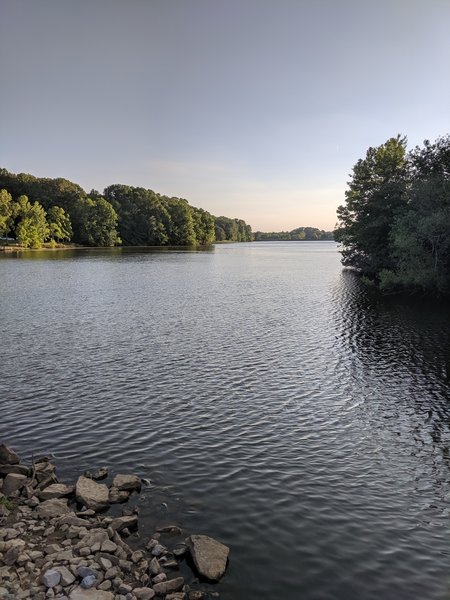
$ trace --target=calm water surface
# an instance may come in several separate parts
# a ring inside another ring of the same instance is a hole
[[[289,600],[442,600],[450,598],[450,417],[449,394],[450,350],[449,309],[429,303],[377,298],[361,288],[355,276],[342,270],[335,243],[288,243],[225,244],[202,252],[127,250],[31,253],[0,258],[1,295],[0,436],[24,456],[54,452],[61,476],[71,479],[82,470],[106,464],[116,471],[136,472],[152,481],[138,500],[146,534],[157,524],[170,521],[180,524],[187,532],[205,532],[231,546],[231,562],[224,580],[215,588],[224,600],[259,600],[266,597]]]

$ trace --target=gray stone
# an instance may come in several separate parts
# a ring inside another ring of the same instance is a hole
[[[152,587],[156,594],[160,595],[164,595],[170,592],[175,592],[181,590],[184,584],[184,580],[183,577],[177,577],[177,578],[159,583],[156,584]]]
[[[53,498],[59,498],[70,495],[74,490],[75,487],[60,483],[56,483],[48,486],[39,493],[40,500],[47,500]]]
[[[126,516],[114,518],[111,523],[112,529],[116,531],[122,531],[127,528],[131,529],[137,526],[138,519],[136,515]]]
[[[166,526],[161,526],[157,528],[157,532],[162,533],[168,533],[177,535],[181,535],[183,533],[182,532],[181,528],[175,525],[164,525]]]
[[[131,491],[135,490],[140,491],[142,484],[141,479],[135,475],[119,474],[114,477],[112,484],[112,487],[118,488],[120,490]]]
[[[0,464],[16,464],[20,463],[20,459],[18,455],[11,449],[2,443],[0,446]]]
[[[95,528],[90,530],[88,534],[83,537],[75,546],[76,549],[84,548],[85,547],[94,548],[98,545],[99,550],[101,546],[108,538],[109,540],[106,530],[98,528]]]
[[[143,552],[138,550],[139,551],[134,551],[131,555],[131,561],[136,564],[137,563],[141,560],[144,556]]]
[[[137,600],[150,600],[154,598],[155,594],[154,590],[150,588],[136,588],[132,591]]]
[[[70,510],[67,504],[67,499],[49,499],[39,504],[36,510],[39,517],[49,519],[53,518],[58,517],[64,514],[67,514]]]
[[[68,586],[72,584],[75,580],[75,579],[74,575],[70,572],[68,568],[64,566],[55,566],[54,570],[59,572],[61,576],[60,583],[63,586]]]
[[[186,544],[183,543],[179,543],[173,548],[172,552],[174,555],[175,556],[180,557],[184,555],[187,551],[187,547]]]
[[[42,584],[48,588],[52,588],[56,586],[60,583],[61,578],[61,574],[55,569],[47,569],[41,576],[41,580]]]
[[[113,553],[117,550],[117,544],[112,541],[108,539],[109,540],[104,541],[101,546],[101,550],[102,552]]]
[[[153,576],[155,576],[162,572],[163,570],[157,558],[153,558],[150,562],[149,566],[150,574]]]
[[[160,583],[167,580],[167,576],[166,573],[160,573],[153,578],[153,583]]]
[[[10,496],[14,494],[21,489],[26,484],[27,476],[15,473],[10,473],[6,475],[3,483],[2,492],[5,496]]]
[[[76,495],[77,501],[85,505],[89,509],[96,511],[101,511],[109,506],[109,499],[108,501],[109,492],[108,487],[104,484],[99,484],[92,480],[81,475],[76,482]]]
[[[153,556],[158,557],[165,553],[166,552],[166,548],[160,544],[156,544],[152,549],[151,552]]]
[[[102,467],[92,472],[87,470],[84,474],[85,477],[95,480],[101,480],[105,479],[108,475],[108,470],[106,467]]]
[[[83,566],[79,566],[81,567],[78,567],[76,572],[79,577],[83,579],[84,578],[88,576],[91,576],[96,577],[96,572],[92,569],[89,567]]]
[[[109,490],[109,502],[113,504],[122,503],[126,502],[129,498],[129,492],[124,490],[119,490],[119,489],[115,487],[111,487]]]
[[[191,535],[187,540],[189,549],[193,559],[196,568],[200,575],[211,581],[218,581],[223,575],[226,569],[229,552],[229,548],[211,537],[203,535]]]
[[[111,589],[112,585],[112,582],[109,580],[107,579],[101,583],[97,586],[97,589],[102,590],[107,590]]]
[[[92,575],[88,575],[84,577],[83,578],[81,582],[81,587],[85,589],[89,589],[93,586],[96,581],[96,577]]]

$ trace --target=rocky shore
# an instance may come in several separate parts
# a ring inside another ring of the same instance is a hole
[[[143,482],[137,475],[116,474],[109,486],[98,482],[109,477],[106,468],[80,475],[73,486],[58,481],[55,465],[46,457],[34,460],[30,466],[22,464],[18,455],[4,444],[0,444],[0,600],[45,600],[49,598],[65,600],[198,600],[218,597],[219,593],[202,591],[200,582],[216,582],[224,575],[227,565],[229,548],[211,537],[204,535],[190,535],[180,542],[181,529],[175,525],[167,525],[149,535],[144,549],[133,549],[125,540],[138,526],[138,510],[123,506],[119,516],[113,516],[108,512],[112,505],[126,503],[132,495],[140,493]],[[198,585],[188,585],[180,571],[180,565],[187,560],[197,576]],[[169,538],[173,536],[174,544],[162,543],[162,537]]]

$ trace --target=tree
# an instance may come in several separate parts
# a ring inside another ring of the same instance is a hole
[[[407,188],[408,202],[401,214],[394,221],[391,233],[391,243],[393,251],[394,263],[392,268],[382,270],[379,275],[381,288],[389,292],[401,288],[438,294],[450,292],[450,135],[439,139],[433,144],[426,140],[422,149],[417,147],[408,154],[409,167],[409,180]]]
[[[10,231],[13,224],[13,203],[11,195],[7,190],[3,189],[0,192],[0,237],[6,237]]]
[[[16,229],[16,233],[19,243],[26,247],[35,248],[40,248],[48,236],[49,230],[46,218],[46,214],[44,209],[37,201],[30,205],[26,196],[22,196],[18,201],[19,221]]]
[[[335,239],[343,244],[342,259],[343,264],[354,267],[365,273],[374,276],[383,269],[390,269],[393,265],[390,231],[394,220],[401,212],[407,201],[405,184],[407,179],[406,138],[399,135],[376,148],[369,148],[364,159],[360,159],[354,166],[349,187],[345,194],[346,204],[338,208],[339,225],[335,232]]]
[[[66,241],[70,241],[72,237],[73,233],[71,222],[69,217],[62,207],[54,206],[47,211],[47,220],[49,227],[49,237],[57,242]]]
[[[118,219],[116,212],[110,203],[103,198],[95,199],[86,198],[81,200],[78,204],[74,216],[78,231],[77,241],[88,246],[110,247],[120,243],[120,239],[116,228]]]
[[[213,243],[215,238],[215,221],[213,216],[208,212],[202,209],[191,207],[194,226],[194,231],[197,243],[201,245],[207,245]]]

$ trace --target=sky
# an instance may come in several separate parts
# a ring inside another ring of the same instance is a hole
[[[88,191],[119,183],[149,188],[166,195],[182,197],[214,214],[245,219],[255,230],[276,231],[311,225],[328,231],[336,226],[336,207],[345,201],[345,190],[354,164],[367,150],[400,133],[407,136],[409,148],[450,132],[450,0],[171,0],[0,0],[0,165],[15,173],[24,172],[40,177],[64,177],[79,184]]]

